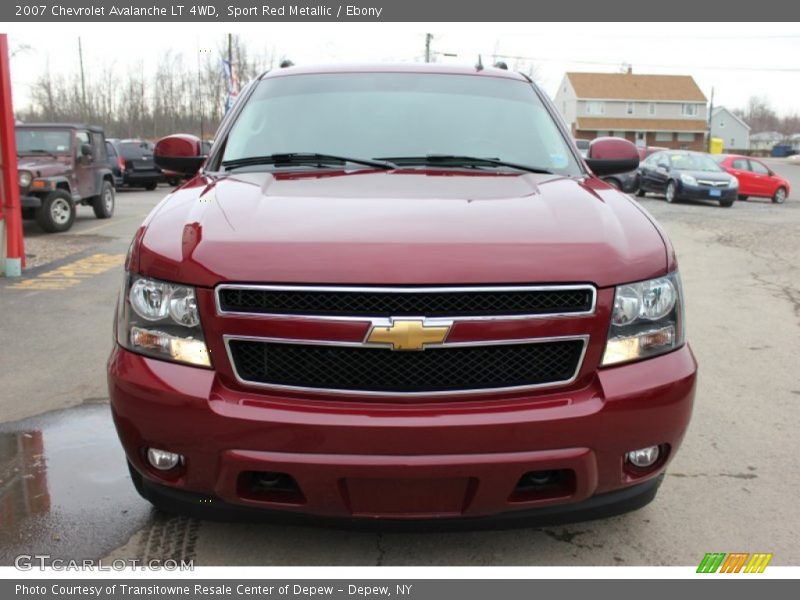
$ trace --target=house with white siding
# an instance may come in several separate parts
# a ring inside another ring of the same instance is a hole
[[[724,151],[729,152],[737,150],[748,150],[750,147],[750,126],[725,107],[720,106],[712,108],[711,121],[711,137],[722,139]]]
[[[571,72],[565,74],[554,100],[575,138],[590,139],[597,137],[610,136],[626,138],[639,146],[659,146],[676,149],[704,150],[708,122],[707,99],[691,76],[636,74],[630,68],[624,73],[593,73]]]

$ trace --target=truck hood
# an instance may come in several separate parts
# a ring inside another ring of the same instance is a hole
[[[163,200],[148,216],[134,267],[144,274],[161,279],[209,287],[221,282],[253,282],[327,284],[450,284],[590,282],[602,287],[659,276],[666,272],[669,258],[664,239],[643,210],[627,197],[595,178],[580,179],[549,175],[453,170],[408,169],[388,172],[368,170],[282,174],[254,172],[215,178],[198,176]]]
[[[46,177],[54,175],[63,174],[71,169],[71,160],[69,155],[58,155],[57,158],[48,154],[43,154],[39,155],[26,155],[18,157],[18,169],[30,171],[36,176],[41,177]]]

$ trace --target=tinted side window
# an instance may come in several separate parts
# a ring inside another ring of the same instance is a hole
[[[749,170],[748,163],[749,162],[745,159],[735,159],[732,164],[733,168],[743,170]]]
[[[93,132],[91,134],[91,142],[95,161],[102,162],[106,162],[108,158],[104,141],[103,135],[99,133]]]

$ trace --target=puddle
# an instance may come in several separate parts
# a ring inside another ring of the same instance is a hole
[[[154,512],[149,504],[137,495],[130,480],[123,452],[118,440],[107,404],[89,404],[12,423],[0,424],[0,565],[11,565],[18,554],[48,554],[52,558],[69,559],[100,558],[125,543],[132,534],[146,525]]]

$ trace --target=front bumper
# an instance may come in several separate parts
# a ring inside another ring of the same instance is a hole
[[[373,403],[341,400],[299,402],[277,394],[237,390],[224,386],[215,372],[146,358],[116,346],[109,360],[109,384],[114,421],[131,465],[142,478],[140,489],[150,500],[179,499],[208,506],[258,508],[336,518],[436,519],[449,518],[478,519],[491,515],[535,513],[563,520],[565,513],[579,518],[583,508],[603,505],[603,511],[589,511],[590,518],[636,508],[653,498],[659,477],[680,444],[691,415],[697,367],[688,345],[661,357],[598,371],[590,384],[578,390],[519,395],[509,399],[405,404]],[[288,473],[298,484],[300,495],[259,495],[246,487],[244,473],[251,471]],[[516,486],[525,473],[553,469],[572,474],[568,484],[544,494],[521,494]],[[622,459],[627,451],[658,444],[669,448],[666,458],[646,473],[632,473]],[[187,457],[183,470],[164,476],[142,460],[147,446],[179,453]]]
[[[680,199],[693,200],[730,201],[734,201],[738,198],[739,188],[713,188],[706,186],[690,186],[682,183],[680,187],[677,191],[677,195]]]
[[[42,200],[39,196],[27,195],[21,195],[20,200],[21,207],[24,208],[36,209],[41,207],[42,203]]]

